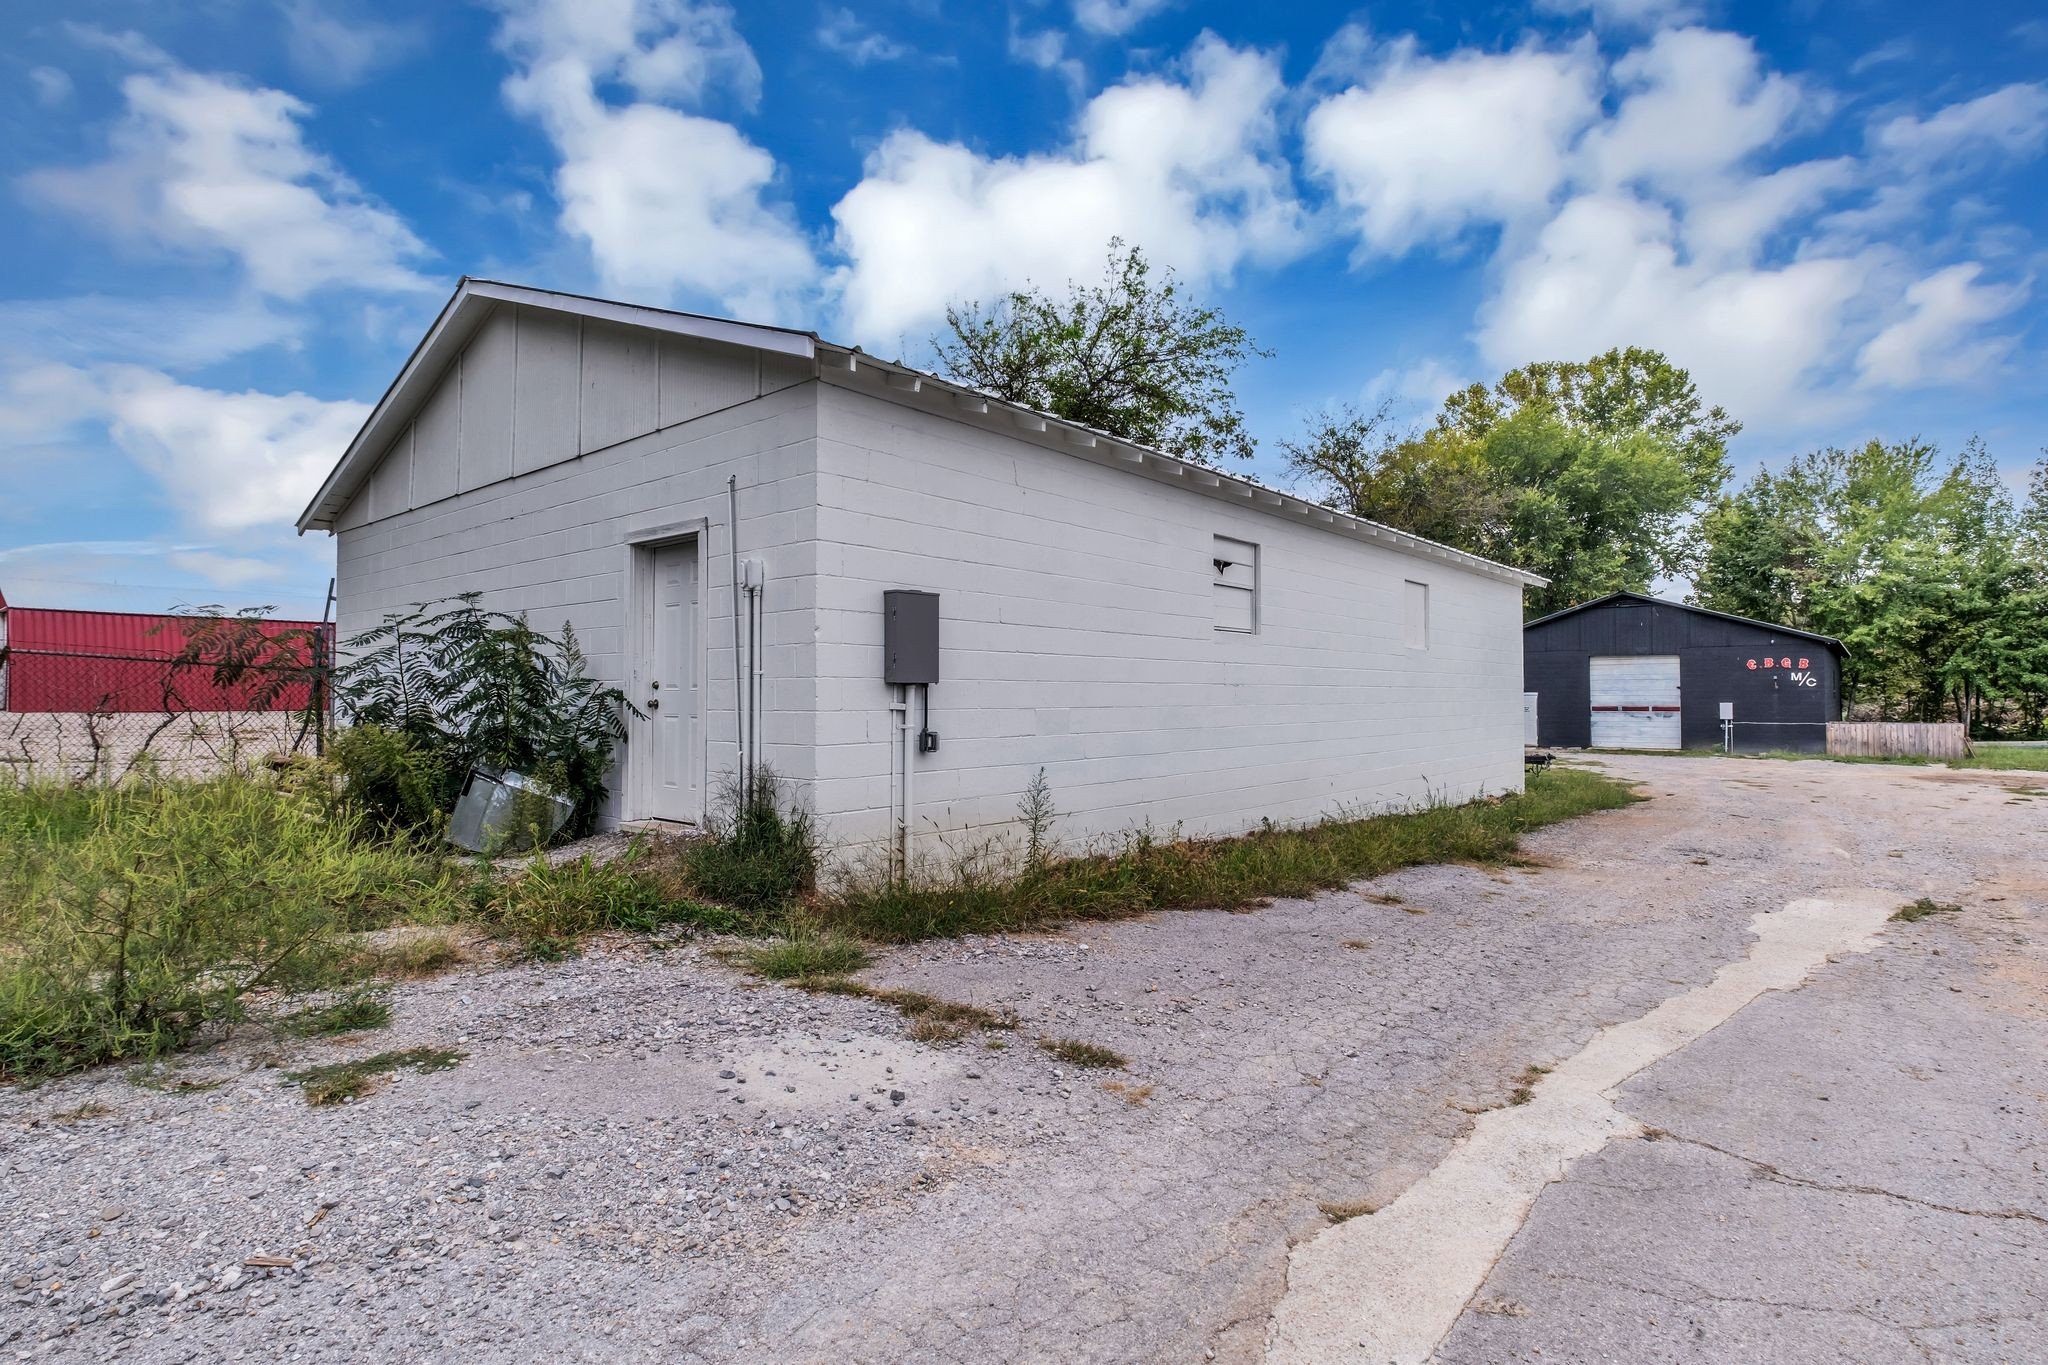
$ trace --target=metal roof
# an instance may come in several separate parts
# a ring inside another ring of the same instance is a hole
[[[1417,556],[1453,563],[1484,575],[1532,586],[1547,585],[1544,577],[1373,521],[1077,423],[1002,400],[898,363],[881,361],[858,348],[824,342],[816,333],[465,277],[297,522],[298,530],[333,530],[335,521],[389,445],[424,400],[447,363],[465,345],[493,306],[508,302],[800,357],[817,363],[821,381],[871,392],[903,404],[924,393],[948,400],[951,417],[1000,414],[1010,419],[1010,434],[1101,463],[1177,481],[1214,496],[1243,498],[1259,509]],[[869,387],[869,375],[882,381]]]
[[[1618,591],[1571,606],[1525,623],[1525,630],[1556,621],[1571,615],[1620,600],[1676,609],[1807,639],[1825,644],[1846,655],[1847,650],[1840,640],[1811,631],[1715,610],[1686,603],[1669,601],[1630,591]]]

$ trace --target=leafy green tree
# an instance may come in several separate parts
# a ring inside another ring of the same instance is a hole
[[[1507,373],[1490,387],[1476,383],[1447,397],[1436,422],[1437,434],[1480,437],[1501,421],[1531,406],[1546,409],[1571,426],[1609,437],[1652,437],[1670,446],[1678,455],[1702,499],[1717,493],[1728,476],[1726,443],[1741,430],[1741,424],[1719,406],[1705,407],[1688,372],[1652,349],[1629,347],[1612,349],[1583,362],[1534,362]]]
[[[1707,554],[1694,586],[1700,604],[1840,637],[1849,651],[1844,682],[1849,698],[1868,714],[1927,720],[1950,717],[1981,729],[1989,703],[2032,704],[2035,726],[2048,685],[2048,575],[2028,533],[2032,512],[2018,510],[1990,455],[1975,441],[1944,465],[1933,446],[1918,441],[1871,442],[1853,450],[1825,449],[1795,458],[1779,471],[1761,471],[1701,520]]]
[[[993,301],[948,307],[948,335],[931,338],[942,370],[951,379],[991,397],[1029,407],[1203,464],[1251,456],[1254,446],[1231,388],[1232,374],[1249,358],[1268,355],[1217,309],[1186,300],[1172,270],[1157,273],[1138,249],[1112,239],[1104,282],[1085,286],[1071,284],[1061,298],[1028,286]]]
[[[1738,427],[1717,408],[1703,413],[1689,377],[1652,351],[1612,351],[1584,364],[1525,365],[1489,388],[1479,384],[1450,396],[1432,428],[1420,434],[1397,434],[1384,407],[1370,414],[1349,408],[1313,415],[1303,438],[1283,444],[1290,473],[1335,506],[1436,541],[1530,569],[1553,580],[1548,588],[1529,593],[1525,607],[1535,616],[1615,590],[1645,590],[1656,577],[1686,572],[1694,562],[1692,522],[1704,499],[1716,493],[1725,475],[1725,441]]]

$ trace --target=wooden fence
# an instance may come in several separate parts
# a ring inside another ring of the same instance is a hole
[[[1832,756],[1883,757],[1923,757],[1942,760],[1959,759],[1969,756],[1969,745],[1963,724],[1956,723],[1835,722],[1827,725],[1827,753]]]

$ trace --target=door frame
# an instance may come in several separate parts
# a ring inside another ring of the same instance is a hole
[[[1595,742],[1592,734],[1594,713],[1598,711],[1612,711],[1622,713],[1643,712],[1659,716],[1669,714],[1675,725],[1675,742],[1668,745],[1641,743],[1606,746],[1649,751],[1678,750],[1684,747],[1683,689],[1684,683],[1684,657],[1682,653],[1589,654],[1587,660],[1589,745]],[[1595,688],[1593,676],[1599,664],[1605,662],[1644,664],[1668,659],[1673,665],[1674,688],[1679,698],[1678,706],[1639,702],[1602,706],[1594,701]]]
[[[689,757],[700,806],[689,823],[701,826],[705,817],[708,735],[708,518],[701,517],[643,527],[629,532],[624,539],[627,560],[624,628],[625,690],[636,708],[644,706],[647,679],[651,676],[656,592],[654,580],[655,551],[693,542],[697,590],[694,670],[696,679],[698,736]],[[652,820],[653,745],[647,742],[650,721],[629,719],[620,786],[622,821]]]

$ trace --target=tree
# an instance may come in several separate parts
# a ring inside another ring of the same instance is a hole
[[[1547,409],[1572,426],[1612,437],[1652,436],[1672,446],[1683,462],[1703,499],[1717,492],[1728,476],[1726,445],[1742,426],[1719,406],[1704,409],[1690,374],[1653,349],[1628,347],[1611,349],[1585,362],[1534,362],[1507,373],[1490,388],[1476,383],[1447,397],[1435,425],[1439,433],[1478,437],[1512,414],[1532,406]]]
[[[1496,543],[1507,514],[1505,496],[1472,445],[1430,446],[1415,435],[1395,433],[1391,424],[1392,403],[1385,403],[1369,414],[1349,406],[1312,413],[1301,439],[1281,441],[1288,473],[1297,484],[1306,484],[1315,498],[1352,515],[1400,528],[1427,539],[1471,549]]]
[[[1874,440],[1855,450],[1825,449],[1794,458],[1779,472],[1761,471],[1739,491],[1720,500],[1701,523],[1707,552],[1694,588],[1700,604],[1837,636],[1849,650],[1844,689],[1861,708],[1880,716],[1931,719],[1946,715],[1980,727],[1987,703],[2014,701],[2037,725],[2048,686],[2048,575],[2021,513],[1983,445],[1974,440],[1944,467],[1935,448],[1918,440],[1890,443]]]
[[[1738,428],[1720,409],[1702,414],[1690,378],[1652,351],[1614,351],[1584,364],[1535,364],[1511,372],[1491,388],[1478,384],[1450,396],[1431,430],[1404,436],[1392,431],[1386,406],[1368,415],[1350,407],[1314,415],[1303,438],[1284,444],[1290,473],[1348,512],[1545,575],[1552,585],[1528,594],[1526,608],[1534,616],[1616,590],[1644,590],[1657,576],[1684,573],[1693,563],[1692,517],[1725,477],[1725,438]]]
[[[1254,446],[1230,386],[1231,375],[1249,358],[1268,355],[1218,310],[1185,300],[1172,270],[1155,273],[1139,249],[1111,240],[1104,282],[1084,287],[1072,284],[1060,299],[1028,286],[993,301],[948,307],[949,336],[931,338],[942,370],[949,378],[994,398],[1051,414],[1208,466],[1226,457],[1249,458]]]

